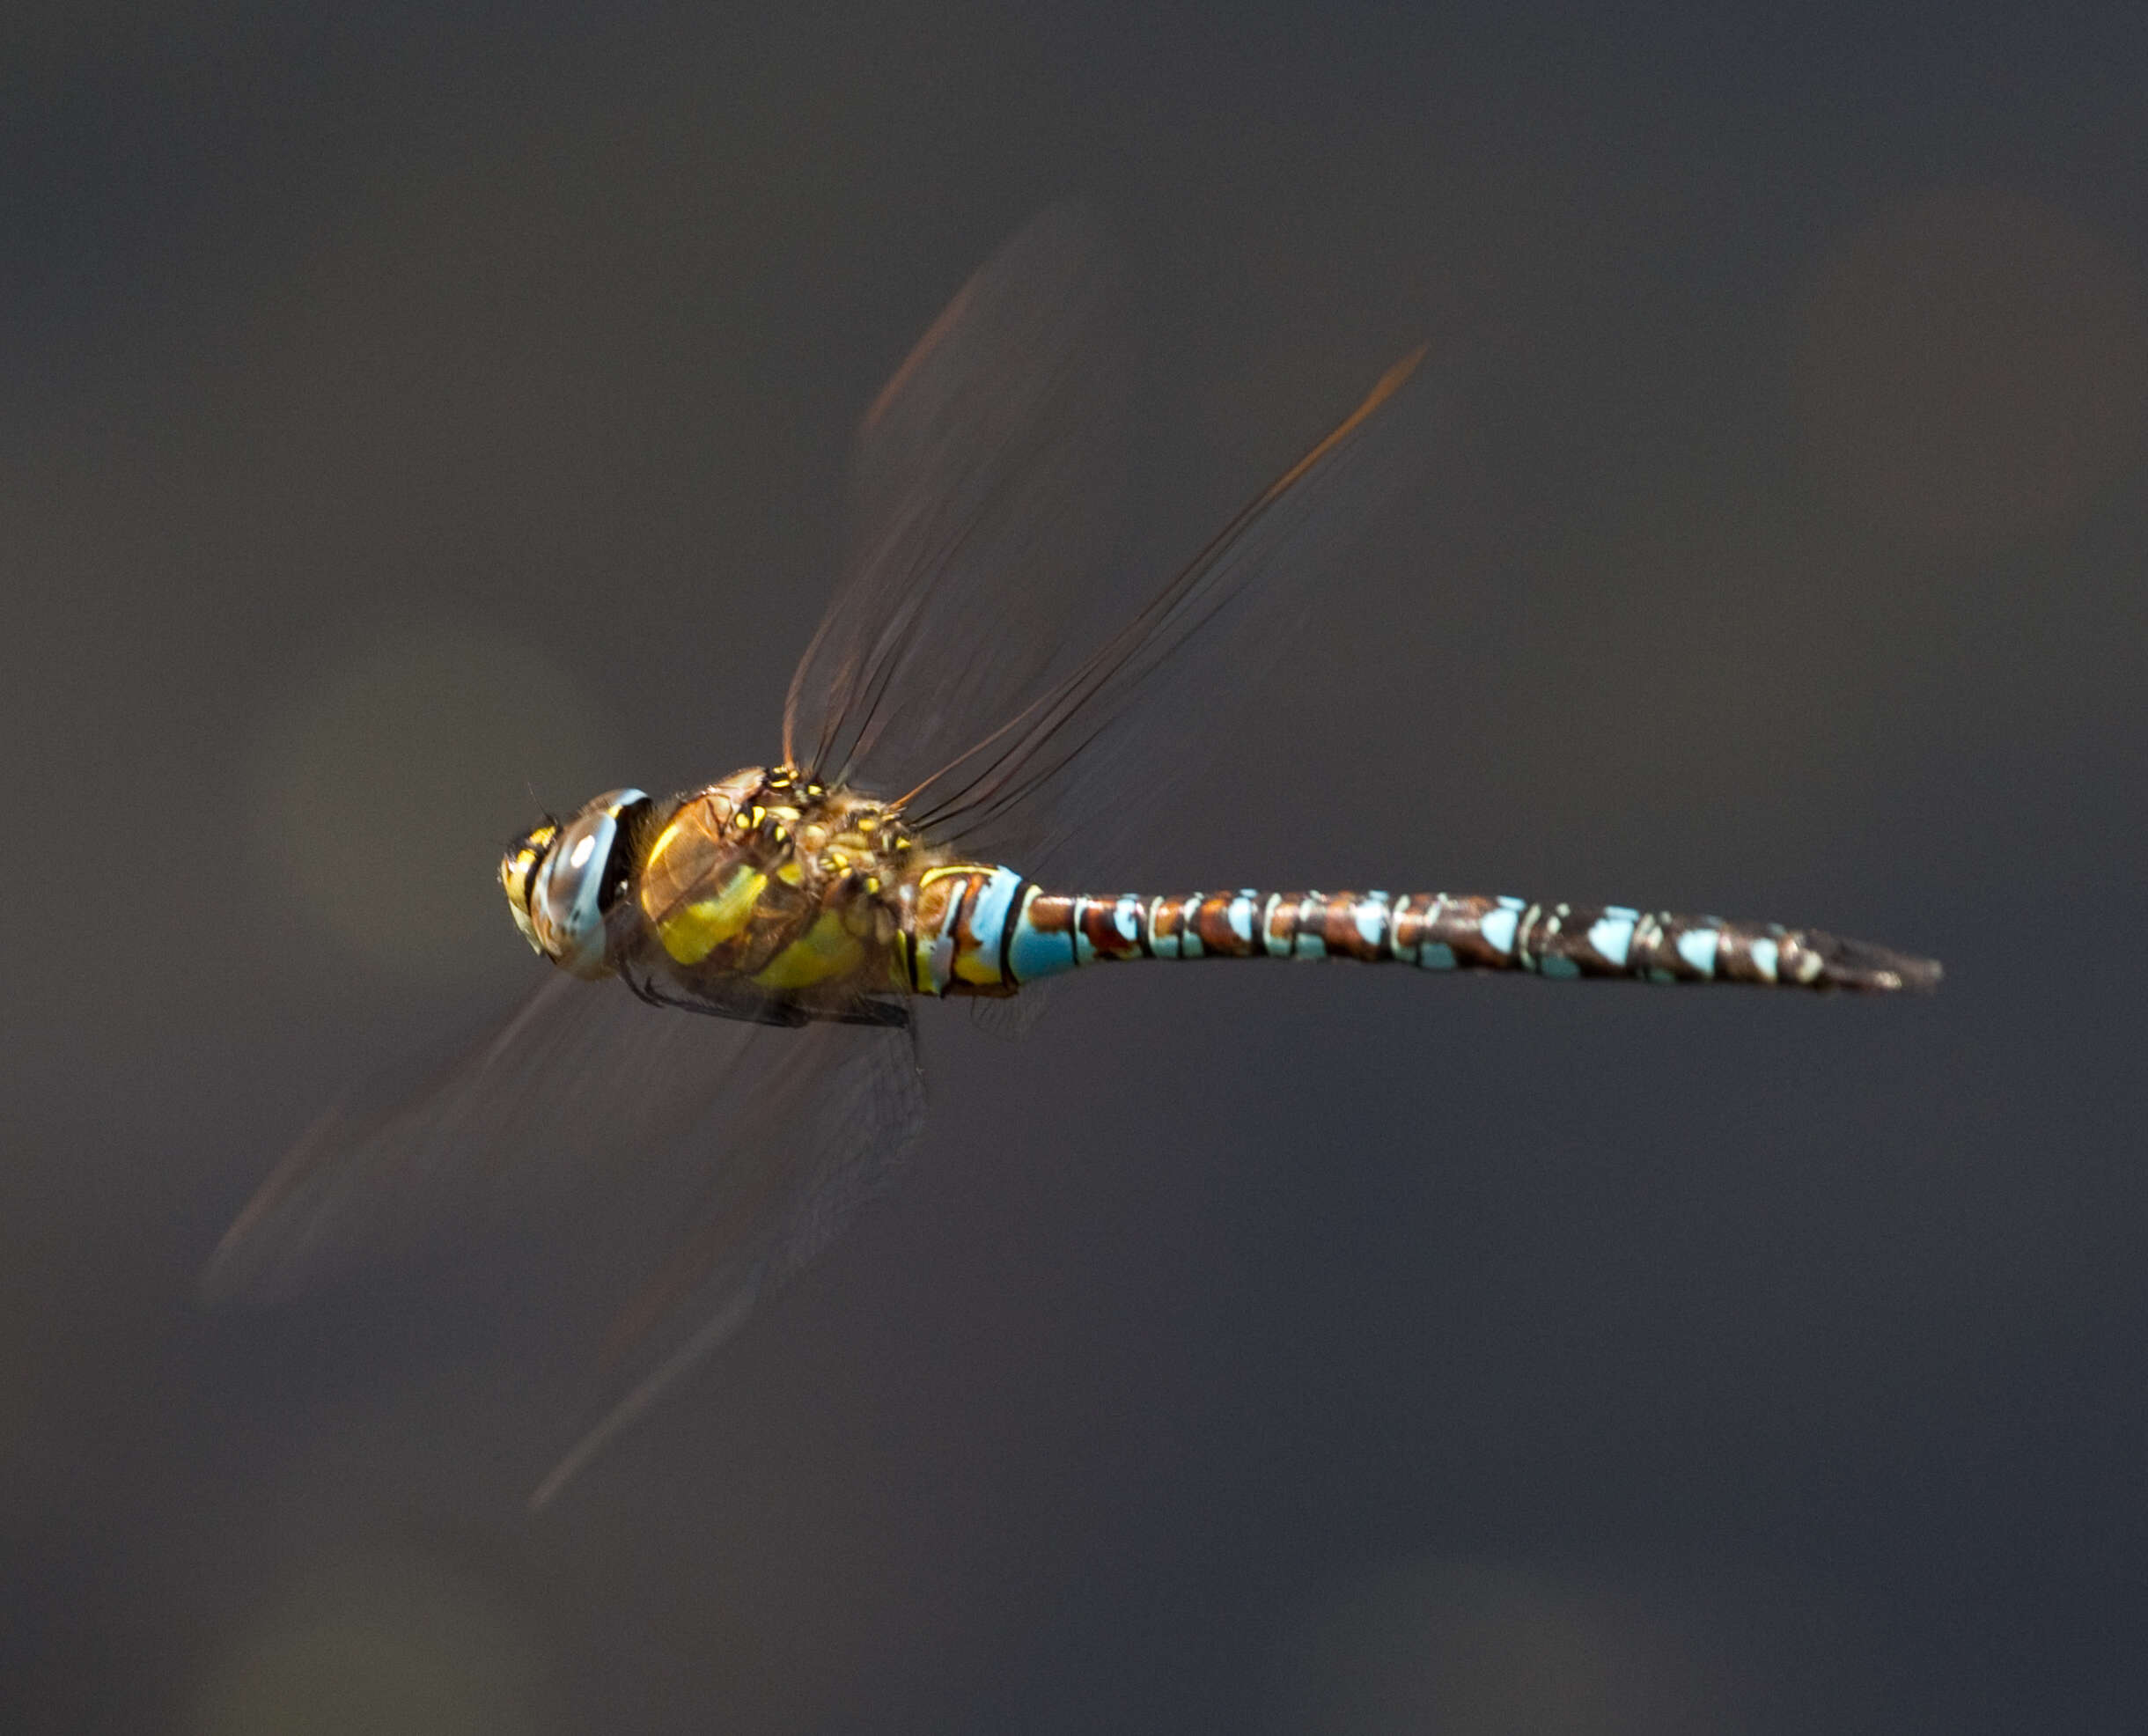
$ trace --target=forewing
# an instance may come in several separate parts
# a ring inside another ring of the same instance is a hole
[[[855,444],[846,572],[794,676],[784,715],[786,759],[830,782],[847,781],[889,795],[901,792],[1013,716],[1038,688],[1092,588],[1111,533],[1119,487],[1125,375],[1115,266],[1094,222],[1078,207],[1049,209],[1016,234],[957,294],[864,414]]]
[[[447,1225],[504,1210],[543,1210],[545,1201],[684,1139],[732,1081],[754,1026],[644,1006],[616,982],[589,983],[547,968],[542,982],[452,1061],[415,1086],[387,1074],[329,1109],[295,1143],[219,1243],[202,1280],[211,1298],[278,1300],[371,1257],[422,1244]]]
[[[386,1081],[372,1088],[386,1107],[339,1106],[296,1143],[220,1243],[202,1282],[211,1298],[280,1299],[372,1257],[438,1240],[452,1225],[488,1222],[532,1233],[558,1254],[546,1311],[574,1341],[557,1347],[599,1422],[538,1493],[546,1500],[595,1452],[746,1320],[754,1302],[817,1256],[887,1181],[923,1125],[923,1095],[914,1035],[907,1022],[783,1025],[645,1005],[616,982],[587,983],[549,971],[544,982],[412,1095],[398,1100]]]
[[[1450,425],[1446,395],[1415,380],[1423,350],[1392,366],[1355,410],[1249,502],[1208,544],[1087,658],[1052,684],[1011,721],[939,769],[910,798],[908,818],[931,835],[986,858],[1013,861],[1038,876],[1092,872],[1134,816],[1203,759],[1188,744],[1220,737],[1224,722],[1260,685],[1382,509],[1431,476]]]

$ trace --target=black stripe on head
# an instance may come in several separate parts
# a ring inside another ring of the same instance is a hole
[[[629,882],[635,864],[635,838],[639,830],[639,822],[653,806],[652,799],[645,797],[624,806],[615,817],[615,830],[599,887],[598,907],[600,914],[607,912]]]
[[[548,854],[559,839],[561,822],[548,812],[538,823],[510,841],[505,852],[511,858],[526,856],[529,860],[523,875],[524,886],[521,901],[526,914],[533,915],[532,901],[540,872]],[[542,845],[537,842],[539,835],[549,832]]]

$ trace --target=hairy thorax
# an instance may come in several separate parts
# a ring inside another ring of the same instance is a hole
[[[635,845],[634,908],[662,954],[651,961],[684,985],[708,985],[725,978],[809,1004],[823,996],[886,992],[905,987],[901,941],[917,878],[943,854],[920,846],[885,804],[853,791],[806,782],[783,769],[752,768],[652,809]]]

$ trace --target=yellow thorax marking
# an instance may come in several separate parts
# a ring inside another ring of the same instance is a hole
[[[688,904],[659,924],[659,938],[672,959],[683,965],[698,964],[717,946],[739,934],[747,925],[769,881],[766,875],[743,864],[738,865],[715,897]]]
[[[694,808],[703,804],[695,803],[688,805],[664,828],[648,852],[648,860],[652,864],[662,860],[679,836],[681,830],[687,824]]]
[[[753,980],[759,986],[773,989],[790,989],[806,987],[854,972],[864,960],[864,946],[835,911],[822,911],[805,935],[784,948]]]

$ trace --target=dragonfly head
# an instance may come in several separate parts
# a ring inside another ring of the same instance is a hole
[[[650,799],[641,790],[622,789],[598,797],[564,824],[550,818],[513,840],[502,857],[499,873],[513,920],[533,948],[570,974],[592,978],[607,975],[605,916],[627,881],[630,866],[626,813]]]

